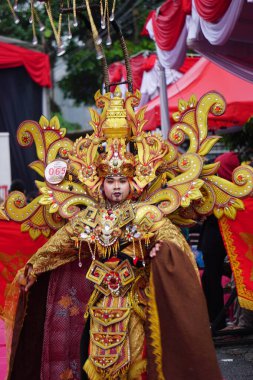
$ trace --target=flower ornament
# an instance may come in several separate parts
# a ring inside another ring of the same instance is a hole
[[[110,290],[112,294],[116,296],[119,295],[120,285],[120,277],[119,273],[112,271],[111,271],[105,275],[104,281],[106,285],[107,285],[109,290]]]

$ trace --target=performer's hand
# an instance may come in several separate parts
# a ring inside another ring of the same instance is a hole
[[[149,254],[151,258],[156,256],[157,252],[159,252],[162,242],[158,241],[160,242],[155,243],[155,244],[151,250]]]
[[[36,282],[37,278],[35,274],[33,274],[33,268],[31,264],[27,264],[23,272],[21,272],[18,278],[18,283],[19,283],[22,290],[26,292],[30,289],[32,285]]]

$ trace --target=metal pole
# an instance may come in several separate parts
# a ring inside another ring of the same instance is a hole
[[[168,108],[169,110],[169,105],[167,93],[166,77],[165,73],[165,69],[158,60],[159,80],[160,106],[161,126],[161,130],[163,138],[166,139],[168,138],[168,134],[170,129],[170,124],[169,113]]]

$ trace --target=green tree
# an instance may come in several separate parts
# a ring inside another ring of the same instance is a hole
[[[232,151],[236,151],[239,153],[241,161],[252,161],[253,159],[253,118],[250,118],[248,122],[243,126],[239,132],[224,135],[223,140],[224,143],[227,148]]]
[[[96,60],[96,55],[91,35],[87,28],[87,23],[84,17],[80,17],[78,28],[72,28],[73,39],[68,43],[65,55],[63,57],[67,65],[67,69],[66,74],[59,84],[63,90],[66,97],[72,97],[77,103],[93,103],[93,95],[102,83],[102,76],[101,63]],[[121,28],[127,44],[130,56],[142,50],[154,50],[154,43],[148,39],[139,36],[149,11],[158,7],[164,1],[150,0],[117,0],[117,11],[115,17]],[[13,17],[6,2],[1,5],[0,14],[0,35],[21,39],[28,42],[32,42],[32,27],[29,23],[30,11],[28,0],[19,0],[19,4],[20,12],[17,13],[20,19],[20,23],[16,25],[13,20]],[[44,51],[50,54],[52,67],[54,66],[56,55],[56,47],[50,25],[49,21],[43,9],[43,4],[39,4],[38,12],[42,22],[46,28],[42,33],[38,33],[39,42],[42,44]],[[115,34],[112,30],[113,45],[109,48],[105,48],[108,64],[122,59],[123,57],[119,42],[116,38]],[[54,18],[56,21],[59,8],[59,1],[52,2]],[[99,26],[99,12],[94,12],[96,25]],[[67,17],[64,16],[62,29],[66,31],[67,27],[66,23]],[[106,32],[100,31],[104,41],[106,38]],[[99,0],[90,2],[92,4],[99,4]],[[65,43],[68,40],[64,38]]]

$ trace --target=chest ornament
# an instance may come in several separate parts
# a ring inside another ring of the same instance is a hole
[[[123,296],[128,290],[135,278],[133,270],[128,260],[125,260],[113,270],[106,265],[94,259],[87,273],[86,278],[95,284],[95,288],[99,290],[103,294],[106,296],[112,295],[112,296],[116,297],[120,295]]]

